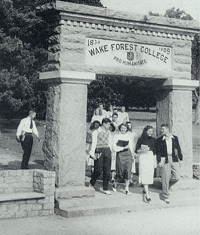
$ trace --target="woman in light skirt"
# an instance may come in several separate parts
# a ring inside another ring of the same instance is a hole
[[[157,164],[156,157],[156,140],[153,136],[152,138],[153,132],[153,127],[151,126],[146,126],[143,131],[142,135],[141,136],[138,140],[136,146],[135,152],[136,152],[139,158],[139,183],[141,183],[142,184],[144,188],[143,193],[145,197],[144,198],[146,202],[150,202],[151,200],[148,189],[148,185],[153,184],[154,171],[154,167],[155,169]]]

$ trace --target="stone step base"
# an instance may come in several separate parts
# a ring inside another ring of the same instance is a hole
[[[44,216],[53,215],[54,213],[53,203],[52,202],[50,208],[48,202],[47,204],[48,199],[45,197],[44,199],[44,194],[42,195],[38,195],[36,196],[35,194],[31,196],[32,193],[26,195],[17,195],[17,197],[13,195],[9,197],[8,197],[5,201],[3,197],[1,197],[0,208],[0,220],[3,219],[31,217],[38,216]]]
[[[103,194],[102,191],[98,190],[95,194],[95,197],[89,197],[91,198],[85,197],[81,198],[61,199],[57,199],[57,206],[58,208],[69,207],[79,207],[83,205],[87,206],[99,204],[104,204],[109,206],[112,203],[116,207],[119,203],[122,204],[126,203],[128,197],[135,202],[140,203],[143,198],[142,189],[141,187],[131,187],[129,191],[133,194],[131,195],[125,195],[124,189],[121,187],[116,191],[118,192],[112,192],[111,196]],[[200,191],[196,189],[191,189],[193,190],[181,190],[175,191],[170,193],[170,198],[174,200],[175,199],[183,198],[200,197]],[[149,191],[153,200],[156,201],[162,199],[162,191],[160,190],[150,188]]]
[[[55,195],[55,200],[64,199],[81,198],[87,197],[86,198],[90,197],[94,197],[95,193],[94,189],[82,186],[77,186],[69,185],[71,186],[59,187],[61,188],[56,188]]]
[[[173,181],[170,181],[170,187],[171,191],[174,191],[186,189],[190,190],[194,189],[198,189],[199,188],[200,190],[200,182],[199,180],[189,179],[182,179],[177,182]],[[161,178],[155,178],[154,180],[154,184],[149,187],[154,188],[156,188],[161,190],[162,189],[162,185]]]
[[[95,197],[85,198],[73,198],[66,200],[60,198],[57,202],[57,208],[55,209],[55,213],[65,217],[76,217],[83,216],[104,214],[124,212],[131,211],[137,211],[156,208],[163,208],[179,206],[200,205],[200,192],[197,186],[195,181],[194,185],[192,180],[192,188],[188,190],[185,186],[189,182],[183,182],[177,186],[178,189],[182,184],[183,189],[176,190],[171,191],[170,196],[170,203],[168,206],[162,199],[162,191],[158,189],[154,188],[149,189],[152,201],[149,203],[144,202],[144,196],[142,193],[143,188],[139,186],[130,187],[131,195],[126,195],[124,189],[124,184],[119,184],[118,187],[117,192],[112,192],[112,195],[107,195],[103,194],[102,190],[99,190],[101,183],[97,182],[97,186],[95,193]],[[109,189],[112,189],[111,184]]]
[[[149,204],[144,201],[144,195],[142,194],[143,188],[139,185],[135,185],[129,188],[131,195],[126,195],[124,189],[124,184],[118,184],[117,188],[117,192],[113,192],[111,183],[109,186],[109,190],[112,191],[112,195],[105,195],[101,189],[102,185],[102,181],[97,181],[95,186],[96,191],[93,190],[87,187],[79,187],[75,186],[71,187],[58,189],[56,193],[56,206],[55,213],[67,217],[73,217],[80,216],[122,212],[131,210],[134,211],[146,209],[161,208],[166,208],[166,203],[162,200],[161,179],[157,178],[154,183],[149,189],[152,201]],[[174,185],[173,181],[171,185],[170,198],[171,202],[169,206],[183,206],[192,205],[196,203],[200,204],[200,181],[191,179],[185,179],[177,182]],[[95,196],[93,196],[94,192],[95,192]]]
[[[117,203],[112,204],[110,200],[110,204],[104,203],[99,204],[98,202],[94,205],[88,205],[77,207],[65,207],[55,208],[55,213],[64,217],[71,218],[71,217],[90,216],[105,214],[121,213],[126,212],[135,212],[147,210],[159,209],[163,209],[172,207],[191,206],[199,206],[200,208],[200,198],[198,197],[182,198],[178,200],[172,200],[171,199],[170,204],[166,204],[165,202],[161,200],[153,201],[153,200],[149,203],[147,203],[141,200],[140,203],[137,201],[132,200],[130,196],[126,196],[130,198],[128,199],[129,203],[121,203],[121,200]]]

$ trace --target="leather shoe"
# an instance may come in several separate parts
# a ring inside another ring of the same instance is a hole
[[[164,200],[166,203],[167,204],[171,203],[170,202],[169,198],[165,198]]]

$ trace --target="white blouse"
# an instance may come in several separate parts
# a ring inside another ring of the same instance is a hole
[[[101,124],[104,117],[102,114],[102,116],[100,115],[93,115],[92,120],[91,118],[91,123],[93,123],[95,121],[99,121],[100,123]]]
[[[117,146],[118,141],[120,140],[125,141],[129,141],[129,142],[128,146],[132,154],[134,153],[133,139],[129,132],[127,132],[124,134],[120,133],[115,135],[113,139],[113,147],[114,151],[118,152],[123,150],[125,148],[123,147]]]

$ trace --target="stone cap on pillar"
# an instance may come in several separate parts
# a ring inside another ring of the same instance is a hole
[[[63,83],[80,84],[88,84],[96,78],[96,74],[95,73],[85,72],[70,71],[62,70],[58,70],[54,71],[42,72],[39,74],[39,79],[49,83]]]
[[[163,89],[180,90],[184,90],[191,91],[198,87],[199,87],[199,81],[197,80],[193,80],[177,79],[168,79],[163,83],[162,87]]]

